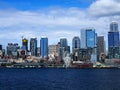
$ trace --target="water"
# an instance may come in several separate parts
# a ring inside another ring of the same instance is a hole
[[[120,90],[120,69],[58,69],[43,68],[39,69],[0,69],[0,90]]]

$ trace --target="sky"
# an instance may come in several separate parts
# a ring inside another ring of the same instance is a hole
[[[29,40],[30,40],[30,38],[36,37],[38,41],[38,47],[40,46],[39,42],[41,37],[46,35],[49,39],[49,45],[52,44],[57,44],[58,41],[59,43],[60,38],[67,38],[68,42],[68,43],[71,47],[72,39],[75,36],[79,36],[81,39],[80,34],[80,30],[84,28],[95,28],[96,32],[97,34],[98,32],[98,36],[103,36],[105,37],[106,45],[107,47],[107,36],[109,29],[109,25],[112,21],[116,21],[119,25],[120,19],[120,0],[0,0],[0,44],[2,44],[4,48],[6,47],[7,43],[19,43],[20,47],[21,46],[21,42],[22,36],[23,36]]]

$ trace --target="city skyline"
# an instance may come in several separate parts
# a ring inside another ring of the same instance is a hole
[[[47,36],[49,39],[49,44],[56,44],[62,36],[63,37],[67,38],[69,46],[73,45],[72,44],[72,39],[75,35],[80,37],[80,30],[83,28],[91,27],[95,28],[96,32],[100,37],[100,35],[104,36],[106,41],[107,41],[107,34],[109,30],[109,24],[113,21],[117,21],[119,25],[119,8],[120,2],[116,0],[89,0],[83,1],[85,0],[78,0],[74,1],[66,0],[51,0],[51,2],[47,0],[42,0],[39,2],[36,0],[28,0],[22,1],[24,0],[19,1],[11,0],[1,0],[0,3],[0,29],[0,34],[1,32],[0,39],[0,44],[1,44],[6,47],[7,43],[12,43],[10,42],[22,44],[21,43],[21,37],[23,36],[29,40],[31,39],[29,38],[35,37],[39,40],[42,36]],[[113,10],[109,10],[110,7]],[[38,46],[40,46],[39,43],[38,41]]]

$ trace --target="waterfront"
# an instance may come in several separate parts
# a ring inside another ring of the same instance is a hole
[[[27,68],[23,69],[10,68],[12,69],[6,68],[1,68],[0,71],[0,90],[119,90],[120,77],[120,69],[72,69],[54,68],[42,68],[37,69],[31,68],[32,69]]]

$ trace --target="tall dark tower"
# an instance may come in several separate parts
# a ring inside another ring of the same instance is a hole
[[[42,37],[40,40],[40,56],[43,58],[47,58],[48,56],[48,38],[46,37]]]
[[[120,49],[119,44],[119,37],[118,24],[117,22],[112,22],[110,25],[110,31],[108,33],[108,54],[110,59],[116,58],[120,58],[120,51],[119,47]]]
[[[32,56],[37,56],[37,38],[31,38],[30,41],[30,51]]]
[[[75,36],[72,41],[72,47],[73,51],[75,49],[80,49],[80,38],[77,36]]]
[[[0,50],[2,50],[2,45],[0,45]]]
[[[73,60],[78,61],[80,58],[80,53],[79,55],[80,47],[80,38],[77,36],[75,36],[72,40],[72,50],[73,56]]]
[[[110,25],[110,32],[118,32],[118,23],[116,22],[112,22]]]

